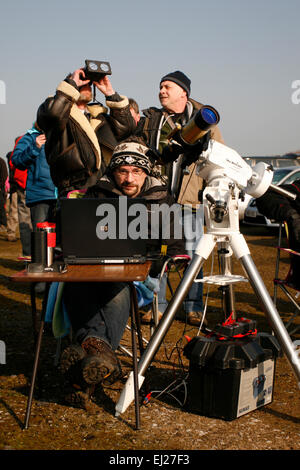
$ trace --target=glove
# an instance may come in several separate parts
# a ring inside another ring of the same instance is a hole
[[[185,152],[185,156],[184,160],[182,164],[182,167],[188,166],[198,160],[199,156],[202,152],[207,150],[211,136],[211,131],[209,130],[200,140],[193,145],[191,146],[186,146]]]
[[[162,153],[162,157],[161,162],[162,160],[163,164],[172,162],[177,160],[178,158],[184,151],[181,145],[173,144],[172,145],[168,145],[164,147]]]

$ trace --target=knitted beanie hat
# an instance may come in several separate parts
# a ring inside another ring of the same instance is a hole
[[[168,74],[163,77],[160,82],[161,83],[164,81],[171,81],[175,83],[181,87],[187,92],[187,96],[189,96],[190,92],[191,81],[185,74],[180,71],[176,71]]]
[[[136,142],[131,141],[121,143],[115,147],[108,167],[108,171],[111,172],[121,165],[127,165],[134,166],[138,167],[142,169],[149,175],[152,169],[152,164],[149,157],[145,154],[149,151],[148,147]]]

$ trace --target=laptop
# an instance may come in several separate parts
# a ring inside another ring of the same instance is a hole
[[[63,257],[66,264],[129,264],[144,263],[147,258],[147,251],[146,244],[148,232],[147,209],[145,200],[140,198],[129,198],[122,196],[118,198],[109,198],[99,199],[95,198],[61,199],[61,240]]]

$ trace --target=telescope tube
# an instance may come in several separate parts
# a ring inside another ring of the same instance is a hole
[[[212,106],[204,105],[186,125],[182,129],[180,134],[181,138],[186,144],[193,145],[211,129],[216,125],[217,125],[220,119],[219,113]]]

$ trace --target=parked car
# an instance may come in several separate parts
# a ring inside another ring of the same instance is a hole
[[[288,154],[280,156],[251,156],[243,157],[246,162],[252,167],[256,165],[257,163],[262,161],[263,162],[268,163],[272,165],[274,169],[277,168],[295,166],[297,165],[300,166],[300,154],[296,153],[292,154]]]
[[[250,225],[272,227],[278,227],[279,224],[274,220],[270,220],[259,212],[256,206],[256,199],[252,197],[244,213],[244,218],[243,220],[244,224]],[[272,184],[276,185],[289,184],[293,183],[296,179],[300,179],[300,166],[295,166],[291,167],[287,167],[279,168],[275,169],[273,177]]]
[[[298,152],[296,153],[289,153],[284,155],[272,156],[249,156],[243,157],[247,164],[252,168],[259,162],[264,162],[270,164],[277,171],[278,168],[283,169],[287,171],[291,169],[291,167],[295,168],[297,165],[300,169],[300,153]],[[246,194],[244,201],[239,201],[239,219],[241,223],[244,219],[246,210],[252,198],[250,195]],[[279,178],[281,174],[277,172],[277,177]],[[285,171],[283,175],[284,177]]]

